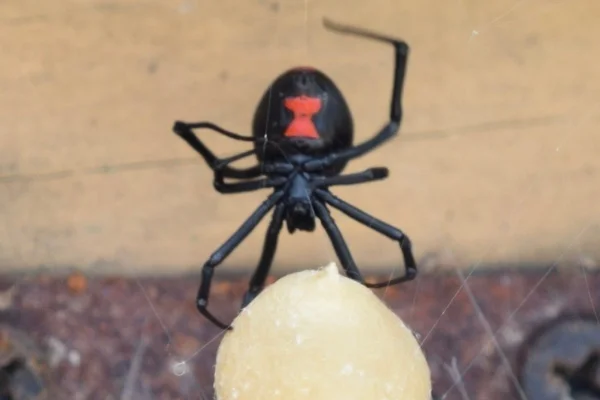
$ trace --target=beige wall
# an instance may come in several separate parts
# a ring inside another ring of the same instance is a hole
[[[377,152],[352,164],[352,171],[381,164],[391,167],[388,182],[335,190],[349,201],[405,230],[413,239],[417,256],[423,261],[433,253],[449,254],[463,263],[529,262],[578,257],[600,258],[600,156],[599,104],[600,88],[600,4],[596,1],[443,1],[275,0],[88,1],[62,0],[47,3],[13,0],[0,4],[0,124],[0,265],[5,268],[82,266],[96,272],[181,271],[194,270],[229,236],[269,192],[224,196],[212,191],[210,172],[170,130],[174,119],[212,120],[246,134],[256,102],[273,77],[294,64],[318,65],[338,82],[355,113],[358,139],[368,138],[386,120],[391,82],[392,51],[386,46],[330,33],[321,27],[322,16],[403,37],[412,47],[405,97],[405,116],[401,136]],[[389,266],[400,258],[397,248],[388,241],[340,215],[337,219],[363,269]],[[277,270],[328,261],[335,255],[323,232],[282,236]],[[255,267],[267,221],[226,261],[231,269]],[[206,133],[206,140],[224,156],[245,147]]]

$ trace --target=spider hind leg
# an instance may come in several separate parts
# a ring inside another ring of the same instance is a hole
[[[321,221],[322,225],[329,237],[343,269],[346,273],[347,277],[363,284],[365,283],[363,278],[355,263],[341,232],[337,226],[326,205],[318,199],[314,199],[314,207],[316,214]]]
[[[374,283],[364,283],[368,288],[381,288],[413,280],[416,276],[418,271],[412,250],[412,245],[410,240],[407,235],[400,230],[378,219],[373,217],[354,206],[344,201],[325,190],[321,189],[315,189],[315,195],[319,200],[326,203],[360,223],[380,233],[397,242],[400,247],[404,261],[405,274],[397,278],[391,279],[387,281]]]
[[[278,204],[284,193],[283,191],[277,191],[270,195],[251,215],[230,238],[215,251],[206,262],[202,269],[202,278],[200,286],[198,290],[196,301],[197,308],[200,313],[214,324],[222,329],[230,329],[230,325],[223,323],[208,310],[210,292],[214,271],[239,245],[256,227],[267,213]]]
[[[272,218],[267,230],[260,260],[250,281],[248,289],[243,298],[241,307],[242,309],[249,305],[260,293],[263,289],[273,261],[277,246],[285,214],[285,204],[279,203],[274,210]]]

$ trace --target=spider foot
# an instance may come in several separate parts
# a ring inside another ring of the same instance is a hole
[[[241,309],[243,309],[247,307],[258,295],[261,291],[262,290],[248,290],[245,294],[242,302]]]
[[[232,324],[226,324],[221,321],[208,311],[207,307],[208,303],[205,299],[199,299],[197,303],[197,308],[201,315],[202,315],[214,324],[221,329],[226,330],[233,330]]]
[[[173,128],[174,131],[178,131],[183,130],[188,128],[187,124],[182,121],[175,121]]]
[[[416,278],[417,272],[416,268],[408,267],[406,271],[405,275],[397,278],[382,282],[370,283],[365,283],[365,286],[369,288],[382,288],[391,286],[395,285],[414,280]]]

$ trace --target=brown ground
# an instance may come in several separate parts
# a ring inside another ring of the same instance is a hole
[[[294,64],[313,64],[328,72],[342,88],[355,114],[359,140],[367,138],[386,120],[391,82],[391,50],[385,46],[331,34],[320,27],[322,15],[403,37],[412,47],[405,99],[405,118],[400,138],[352,165],[353,171],[375,165],[389,165],[392,174],[386,183],[336,190],[342,197],[406,230],[423,265],[438,256],[451,263],[539,262],[582,256],[590,266],[600,255],[600,215],[596,203],[600,193],[600,137],[597,129],[600,88],[598,2],[436,1],[250,1],[81,1],[39,2],[14,0],[0,4],[1,61],[0,80],[0,264],[4,268],[78,266],[95,272],[180,271],[195,269],[249,214],[267,193],[225,196],[213,192],[208,170],[170,130],[173,120],[212,120],[246,134],[257,98],[277,74]],[[326,263],[335,255],[324,233],[283,237],[277,258],[278,270]],[[342,217],[337,218],[363,268],[388,266],[398,261],[398,250],[387,241]],[[255,266],[265,223],[226,261],[230,268]],[[207,133],[208,142],[225,155],[241,148]]]
[[[41,359],[41,370],[33,367],[50,385],[47,397],[34,400],[211,400],[216,351],[223,333],[198,314],[192,300],[196,292],[196,281],[184,278],[142,279],[101,278],[90,280],[85,290],[67,290],[64,278],[36,277],[14,282],[2,278],[0,288],[12,287],[10,301],[5,302],[0,313],[0,356],[8,357],[7,344],[22,344],[26,339],[37,345],[39,353],[21,352],[21,356]],[[435,392],[447,400],[550,399],[566,390],[564,382],[551,371],[556,363],[575,366],[582,365],[588,352],[593,353],[598,335],[580,341],[581,331],[575,324],[559,343],[544,350],[537,347],[539,330],[561,322],[565,316],[577,316],[597,328],[591,304],[600,304],[600,273],[590,273],[585,280],[578,271],[547,274],[505,270],[495,273],[471,276],[468,285],[476,302],[461,287],[462,281],[454,274],[422,274],[418,281],[380,291],[379,295],[416,333],[429,363]],[[247,280],[225,280],[218,278],[215,283],[210,307],[215,314],[227,321],[233,320],[247,285]],[[554,396],[542,396],[540,392],[554,392]],[[7,326],[15,333],[6,337]],[[547,363],[539,362],[540,358],[550,358]],[[519,397],[517,387],[526,393]]]

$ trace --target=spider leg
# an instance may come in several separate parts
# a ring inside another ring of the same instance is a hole
[[[256,178],[262,174],[261,166],[257,165],[252,167],[241,169],[227,166],[227,164],[237,160],[254,154],[254,151],[250,151],[222,160],[216,157],[212,151],[192,132],[192,128],[206,128],[223,134],[228,137],[238,140],[249,140],[250,138],[235,134],[225,130],[212,123],[198,123],[188,124],[181,121],[176,121],[172,130],[179,136],[198,153],[200,154],[210,168],[214,171],[219,171],[222,177],[226,177],[242,179]]]
[[[371,168],[361,172],[322,178],[313,178],[310,183],[316,188],[343,185],[352,185],[370,182],[387,178],[389,172],[387,168],[383,167],[378,167],[374,168]]]
[[[285,203],[279,203],[276,207],[273,213],[272,219],[267,230],[261,257],[257,267],[250,281],[249,288],[244,296],[241,308],[245,308],[263,290],[265,282],[272,264],[277,246],[279,235],[284,221]]]
[[[347,245],[340,231],[325,204],[323,204],[319,199],[313,199],[313,204],[316,216],[321,220],[322,225],[329,237],[342,266],[348,277],[363,284],[364,284],[364,280],[359,271],[355,263]]]
[[[417,269],[412,250],[412,246],[409,238],[400,230],[380,220],[373,217],[368,214],[335,196],[326,190],[320,189],[316,189],[315,194],[318,198],[357,221],[399,243],[403,256],[405,267],[405,275],[386,282],[372,283],[366,283],[366,286],[372,288],[380,288],[393,285],[412,280],[417,276]]]
[[[280,190],[270,195],[252,214],[230,238],[213,253],[203,266],[202,271],[202,280],[198,292],[196,301],[199,312],[209,320],[222,329],[230,329],[230,326],[223,323],[210,313],[207,308],[214,269],[223,262],[226,257],[245,239],[260,222],[265,215],[277,204],[284,195],[284,191]]]
[[[248,192],[268,188],[275,187],[282,185],[288,181],[287,176],[275,175],[270,171],[274,170],[289,171],[294,169],[292,165],[285,163],[273,163],[264,165],[264,169],[263,173],[267,174],[267,178],[231,183],[224,182],[224,177],[220,170],[222,166],[234,161],[245,157],[248,155],[254,154],[254,150],[250,150],[220,161],[218,166],[214,171],[213,187],[220,193],[225,194]]]
[[[310,161],[305,164],[305,168],[309,171],[321,170],[341,161],[347,161],[361,156],[373,150],[396,135],[398,132],[402,117],[402,97],[408,57],[409,51],[409,47],[404,41],[388,37],[365,30],[335,23],[325,19],[324,24],[326,28],[344,34],[348,34],[381,41],[393,45],[395,52],[395,58],[394,77],[390,109],[390,120],[374,137],[362,143],[347,149],[330,155],[319,160]]]
[[[226,183],[221,180],[215,179],[213,183],[214,187],[219,193],[226,194],[249,192],[267,188],[277,187],[284,184],[289,180],[285,177],[268,177],[268,178],[232,183]]]
[[[213,123],[205,121],[192,123],[183,123],[180,121],[176,121],[176,127],[178,123],[179,124],[185,124],[188,128],[195,129],[207,129],[212,130],[225,136],[236,140],[243,141],[254,142],[256,139],[252,136],[244,136],[227,130]]]

